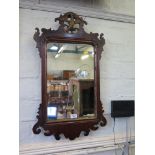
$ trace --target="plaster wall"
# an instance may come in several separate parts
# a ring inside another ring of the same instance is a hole
[[[34,4],[38,4],[36,3],[47,5],[57,5],[62,6],[62,4],[66,7],[74,8],[75,6],[78,7],[83,7],[92,8],[94,9],[107,11],[117,13],[128,15],[134,16],[135,14],[135,0],[37,0],[39,1],[33,0],[19,0],[22,2],[30,2]]]
[[[123,14],[130,15],[134,16],[135,14],[135,0],[99,0],[99,3],[98,4],[100,5],[101,9],[103,9],[107,10],[111,12],[119,13]]]

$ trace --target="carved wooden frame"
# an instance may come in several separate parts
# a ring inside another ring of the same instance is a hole
[[[61,16],[59,18],[55,18],[55,21],[59,21],[60,27],[56,30],[47,29],[43,28],[41,29],[42,33],[41,36],[39,30],[37,27],[33,38],[36,42],[37,43],[36,48],[38,48],[41,59],[42,82],[42,102],[40,105],[37,117],[38,121],[37,122],[33,127],[33,130],[32,128],[34,134],[38,134],[42,131],[40,130],[43,129],[44,135],[47,136],[54,135],[57,140],[61,139],[60,138],[60,134],[64,134],[65,137],[70,139],[71,140],[72,140],[79,136],[82,131],[84,131],[84,135],[86,136],[89,134],[90,130],[96,130],[100,123],[100,126],[105,126],[107,122],[104,116],[103,115],[104,110],[103,110],[101,101],[100,100],[100,75],[99,60],[100,60],[103,49],[103,45],[105,44],[105,40],[102,33],[101,32],[100,37],[98,33],[94,33],[90,32],[89,35],[86,31],[85,33],[83,26],[87,24],[87,22],[83,20],[83,18],[72,12],[68,12],[63,15],[59,15]],[[48,122],[46,121],[47,115],[47,99],[46,95],[47,85],[46,83],[47,79],[47,59],[46,45],[50,42],[75,43],[85,43],[93,46],[94,48],[94,57],[95,65],[94,67],[95,75],[94,79],[95,83],[95,98],[97,111],[97,115],[95,119],[83,120],[78,120],[63,122]]]

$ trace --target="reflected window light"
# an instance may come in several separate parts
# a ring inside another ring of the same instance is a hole
[[[57,58],[61,55],[59,54],[57,54],[56,53],[55,58]]]
[[[84,60],[88,58],[90,56],[88,55],[82,55],[81,58],[81,60]]]
[[[63,49],[63,46],[59,49],[58,54],[62,53]]]
[[[63,45],[59,50],[55,56],[55,58],[58,58],[63,51],[64,47],[63,49]]]
[[[56,50],[54,51],[58,50],[58,46],[54,45],[51,47],[50,46],[50,50]]]

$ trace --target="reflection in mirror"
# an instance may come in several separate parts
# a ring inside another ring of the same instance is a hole
[[[47,46],[47,99],[48,103],[47,110],[47,121],[65,121],[74,120],[91,119],[96,118],[96,109],[94,93],[94,50],[93,46],[85,44],[63,43],[48,43]]]

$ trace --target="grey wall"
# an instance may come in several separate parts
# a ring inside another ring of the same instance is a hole
[[[118,13],[127,15],[131,15],[134,16],[135,12],[135,0],[19,0],[22,2],[32,2],[34,4],[40,4],[51,5],[55,5],[55,4],[60,6],[64,5],[66,7],[71,7],[69,8],[78,7],[86,7],[100,10],[104,10],[106,11]]]

